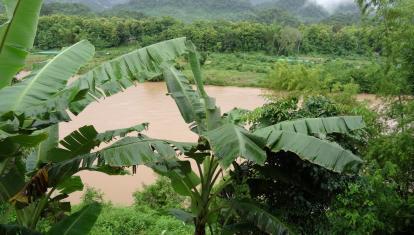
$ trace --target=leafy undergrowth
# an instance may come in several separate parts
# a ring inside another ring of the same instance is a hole
[[[103,205],[103,207],[97,221],[89,234],[94,235],[139,235],[143,234],[148,235],[159,235],[163,234],[174,235],[182,235],[193,234],[194,226],[186,224],[172,216],[169,211],[174,208],[183,208],[185,201],[183,197],[174,192],[167,178],[160,177],[155,183],[144,187],[145,190],[134,192],[134,205],[127,207],[116,206],[109,202],[105,202],[103,192],[93,188],[87,187],[83,195],[81,204],[75,205],[72,209],[72,214],[78,211],[86,205],[96,202]],[[5,224],[10,223],[14,223],[16,219],[14,208],[6,204],[0,204],[0,223]],[[46,232],[51,228],[51,222],[47,219],[42,219],[37,226],[38,231]]]
[[[183,222],[170,215],[169,210],[173,208],[183,208],[184,198],[175,193],[168,179],[161,176],[155,183],[144,187],[145,190],[134,192],[134,205],[127,207],[123,207],[115,206],[110,203],[104,203],[102,193],[92,188],[87,189],[82,198],[83,204],[95,201],[102,203],[105,205],[99,217],[90,234],[93,235],[108,235],[112,234],[131,235],[141,234],[150,235],[158,235],[162,234],[181,235],[192,234],[194,230],[193,226],[184,224]]]
[[[173,217],[150,208],[146,206],[130,207],[118,207],[107,205],[103,209],[99,217],[90,234],[93,235],[103,235],[118,234],[127,235],[144,234],[149,235],[172,234],[183,235],[188,234],[192,234],[194,228],[190,225],[186,225]]]

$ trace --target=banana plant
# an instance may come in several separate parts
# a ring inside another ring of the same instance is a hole
[[[162,74],[160,63],[172,60],[186,52],[186,38],[180,38],[163,42],[136,50],[128,54],[102,64],[68,85],[68,80],[76,74],[80,67],[84,65],[93,57],[95,49],[88,41],[83,41],[64,49],[54,58],[34,67],[32,72],[12,86],[11,81],[22,68],[34,40],[42,0],[4,0],[8,21],[0,27],[0,203],[10,203],[15,207],[18,225],[0,225],[0,234],[16,233],[35,234],[36,225],[42,216],[50,216],[56,219],[56,225],[47,233],[85,234],[91,229],[100,211],[100,205],[90,205],[69,216],[65,216],[65,212],[70,212],[70,204],[62,201],[71,193],[83,189],[83,185],[79,177],[73,175],[82,170],[100,171],[109,174],[125,174],[124,169],[106,165],[92,157],[87,159],[81,156],[87,155],[102,143],[111,141],[114,137],[122,137],[133,132],[139,133],[147,128],[147,124],[141,124],[133,127],[99,133],[91,126],[82,127],[60,141],[58,123],[70,120],[68,110],[77,116],[89,104],[99,98],[108,97],[122,91],[138,82],[149,80]],[[65,148],[58,148],[59,144]]]
[[[39,219],[52,207],[58,207],[60,214],[68,209],[68,205],[60,201],[68,194],[82,188],[82,183],[74,174],[82,170],[96,170],[111,174],[124,173],[124,167],[147,165],[160,174],[169,177],[176,192],[191,198],[190,212],[174,210],[174,214],[194,222],[196,234],[205,234],[207,225],[213,226],[220,212],[236,213],[246,218],[260,229],[271,234],[280,233],[291,233],[290,229],[276,218],[257,207],[247,206],[245,202],[229,201],[223,205],[217,204],[217,197],[227,183],[217,184],[220,175],[224,175],[239,157],[260,165],[266,160],[267,151],[291,151],[303,159],[340,173],[359,166],[361,159],[337,145],[315,137],[316,134],[345,133],[364,127],[360,117],[339,117],[335,119],[307,120],[279,127],[272,127],[252,133],[232,122],[228,115],[222,115],[213,98],[209,97],[204,89],[198,55],[193,45],[184,38],[170,40],[137,50],[101,65],[69,84],[68,79],[93,56],[94,48],[89,42],[83,41],[65,49],[53,59],[39,66],[26,78],[14,85],[10,85],[11,79],[22,67],[33,41],[41,0],[5,0],[9,21],[0,28],[0,190],[1,201],[13,203],[16,208],[19,225],[1,226],[0,231],[28,233],[34,230]],[[120,130],[99,133],[91,126],[85,126],[67,136],[57,144],[58,123],[69,120],[68,110],[76,115],[97,99],[111,96],[135,84],[162,75],[165,79],[169,93],[175,100],[184,120],[199,137],[198,143],[185,143],[151,138],[140,133],[146,128],[146,124]],[[58,222],[48,233],[85,234],[90,230],[100,209],[99,205],[91,205]],[[185,76],[175,68],[171,61],[187,53],[195,79],[196,87],[195,91]],[[135,137],[128,136],[99,151],[93,151],[103,142],[107,142],[116,137],[122,137],[131,132],[139,132]],[[191,166],[191,160],[197,167],[195,171]]]
[[[147,128],[147,124],[141,124],[133,127],[99,133],[91,126],[85,126],[72,133],[59,142],[58,135],[58,123],[70,120],[68,110],[77,115],[89,104],[99,98],[108,97],[122,91],[138,82],[148,80],[162,74],[161,70],[159,65],[165,60],[172,60],[185,52],[185,38],[180,38],[159,43],[130,53],[103,64],[83,75],[77,80],[68,85],[68,80],[75,75],[79,68],[89,61],[93,57],[94,47],[87,41],[82,41],[70,47],[64,49],[54,58],[33,70],[29,75],[16,84],[0,88],[0,198],[3,203],[11,203],[15,206],[17,213],[17,219],[21,228],[34,230],[41,217],[54,208],[59,208],[56,212],[56,218],[70,209],[70,204],[61,201],[71,193],[83,189],[83,185],[79,177],[73,175],[82,170],[100,171],[109,174],[121,174],[126,173],[123,169],[102,164],[94,165],[94,159],[87,160],[79,157],[88,154],[102,143],[111,141],[114,137],[122,137],[132,132],[139,133]],[[71,234],[84,234],[93,224],[94,220],[86,220],[91,225],[82,231],[71,231]],[[99,206],[86,210],[90,213],[99,211]],[[66,148],[58,148],[59,143]],[[69,220],[73,217],[68,217],[64,220]]]
[[[154,139],[141,134],[136,137],[126,137],[105,148],[82,158],[99,159],[102,164],[114,167],[127,167],[139,165],[145,165],[150,167],[157,173],[170,178],[172,186],[176,192],[191,199],[191,205],[188,211],[172,210],[173,214],[187,222],[194,223],[196,235],[202,235],[206,233],[206,227],[210,227],[211,232],[220,215],[239,215],[262,231],[271,234],[293,234],[292,229],[277,218],[253,204],[243,201],[229,200],[224,202],[219,199],[219,195],[232,179],[228,177],[228,173],[240,158],[258,165],[263,165],[272,152],[276,153],[282,151],[294,153],[303,160],[323,167],[329,170],[341,173],[346,172],[355,172],[363,162],[360,158],[337,144],[326,140],[323,136],[334,133],[347,134],[365,127],[362,118],[350,116],[296,120],[282,123],[250,132],[241,125],[237,117],[241,110],[235,110],[231,113],[222,115],[220,109],[216,104],[215,99],[209,96],[204,88],[202,73],[197,52],[194,45],[187,41],[187,56],[193,72],[195,84],[195,90],[184,74],[177,70],[172,63],[165,62],[161,66],[169,94],[174,100],[185,122],[189,124],[189,128],[200,137],[197,143],[183,143],[167,140]],[[221,176],[224,179],[219,182]]]

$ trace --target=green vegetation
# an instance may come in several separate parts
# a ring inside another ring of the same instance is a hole
[[[236,201],[230,198],[224,202],[218,196],[226,186],[233,181],[230,177],[223,184],[215,185],[220,174],[224,173],[230,165],[237,165],[235,160],[240,157],[250,160],[252,164],[263,165],[267,158],[271,158],[264,149],[268,148],[270,152],[276,153],[286,151],[290,151],[299,155],[301,159],[331,170],[339,172],[357,169],[361,160],[350,152],[346,151],[339,146],[312,136],[313,131],[298,130],[294,132],[287,131],[302,123],[320,134],[341,133],[346,134],[353,130],[365,127],[360,117],[342,117],[296,121],[276,125],[260,129],[250,133],[242,127],[234,123],[231,113],[221,117],[219,109],[214,102],[205,92],[203,87],[199,59],[194,49],[190,46],[188,59],[193,73],[197,91],[193,90],[185,76],[175,69],[174,65],[165,65],[163,73],[169,92],[175,100],[180,111],[186,123],[192,123],[193,131],[200,136],[199,143],[189,144],[154,139],[144,136],[134,138],[128,137],[115,143],[112,147],[105,148],[96,152],[97,156],[103,156],[110,161],[113,166],[132,166],[142,164],[149,166],[157,173],[170,178],[172,186],[177,193],[190,198],[191,202],[191,211],[176,210],[172,213],[187,222],[194,222],[195,234],[205,234],[207,224],[213,232],[220,217],[234,215],[245,216],[254,227],[264,232],[272,232],[277,231],[290,233],[291,229],[282,223],[278,219],[252,204],[245,201]],[[151,154],[153,159],[161,158],[157,164],[145,162],[139,155],[130,155],[131,152],[141,152],[148,148],[148,143],[155,148]],[[183,154],[196,162],[199,176],[191,169],[189,161],[171,157],[177,154],[170,145],[174,146],[180,150],[179,155]],[[312,152],[303,152],[300,150],[310,143],[318,147]],[[334,161],[326,161],[321,154],[326,151],[330,152],[332,158],[339,159]],[[261,213],[261,222],[256,221],[255,213]],[[231,228],[226,223],[222,226],[227,230]],[[342,122],[345,129],[339,128]],[[329,125],[331,129],[326,129],[325,125]],[[298,141],[291,145],[294,139]]]
[[[45,5],[56,3],[71,4],[82,4],[86,6],[95,11],[99,11],[115,6],[115,5],[124,3],[128,1],[129,0],[45,0]]]
[[[335,11],[330,13],[321,6],[312,2],[304,0],[285,1],[281,0],[268,0],[264,1],[246,0],[209,0],[205,1],[195,0],[163,0],[161,1],[137,0],[46,0],[41,13],[42,15],[59,14],[101,16],[110,16],[138,18],[142,18],[146,16],[156,17],[163,16],[168,16],[176,18],[186,22],[201,20],[212,20],[255,21],[263,23],[279,23],[296,26],[302,23],[310,23],[323,22],[338,25],[345,25],[357,23],[360,18],[360,12],[356,4],[348,2],[338,5]],[[0,10],[2,5],[0,2]]]
[[[325,11],[313,3],[304,6],[305,0],[275,1],[132,1],[106,11],[93,12],[81,4],[47,3],[40,18],[42,0],[5,0],[8,15],[1,15],[0,39],[0,234],[190,234],[203,235],[209,232],[213,234],[408,234],[414,230],[414,176],[412,168],[414,159],[414,70],[413,63],[414,47],[413,2],[400,0],[357,0],[366,21],[358,25],[349,24],[349,15],[359,16],[351,5],[341,7],[344,19],[337,12],[328,19]],[[98,133],[93,126],[84,126],[59,140],[59,123],[70,121],[70,115],[78,115],[90,104],[102,98],[108,98],[140,82],[164,80],[184,120],[199,138],[194,144],[154,138],[141,134],[149,127],[147,122],[132,127]],[[137,165],[145,165],[161,176],[156,183],[134,193],[134,204],[129,207],[116,206],[103,200],[103,192],[84,186],[77,173],[83,170],[96,171],[112,175],[135,173]],[[204,84],[264,87],[271,91],[284,93],[283,97],[270,93],[268,103],[252,111],[238,109],[222,114],[213,97],[207,95]],[[193,20],[185,11],[193,7],[197,3],[200,18],[210,18],[212,13],[246,21],[197,21],[186,23],[170,18],[148,18],[124,8],[135,5],[153,9],[153,15],[181,7],[184,20]],[[380,96],[375,107],[356,101],[354,96],[359,92],[373,93]],[[85,190],[81,204],[72,207],[65,199],[74,192]],[[105,0],[84,2],[102,9],[115,5]],[[31,70],[29,75],[18,79],[14,77],[24,68]],[[68,79],[79,73],[79,79],[68,84]],[[326,23],[310,24],[299,23],[322,20]],[[95,48],[86,38],[99,48],[94,60]],[[42,52],[43,48],[57,51]]]
[[[87,15],[92,13],[92,10],[87,6],[82,4],[76,3],[68,3],[52,2],[54,3],[44,4],[42,7],[40,14],[43,15],[63,14],[66,15]]]
[[[326,60],[321,63],[294,63],[280,62],[276,63],[273,69],[268,75],[268,84],[266,86],[274,90],[299,91],[316,94],[323,94],[343,91],[351,85],[355,85],[356,92],[372,93],[376,93],[377,89],[376,83],[378,78],[378,72],[380,68],[378,65],[372,62],[360,60],[347,61],[347,60],[340,59],[338,60]]]
[[[163,233],[176,235],[187,234],[191,234],[193,230],[192,226],[186,224],[170,215],[169,209],[183,207],[183,197],[177,194],[171,186],[168,179],[161,177],[154,184],[145,187],[142,191],[138,191],[134,193],[134,205],[130,207],[123,207],[115,206],[108,202],[104,202],[102,198],[103,194],[100,192],[91,188],[86,191],[83,196],[82,204],[88,204],[93,201],[97,201],[103,205],[103,209],[90,233],[94,235],[107,234],[123,234],[127,235],[142,234],[149,234],[158,235]]]
[[[296,73],[295,68],[300,67],[317,70],[323,75],[322,78],[328,77],[330,80],[326,81],[330,87],[336,86],[338,88],[351,82],[359,86],[359,91],[365,93],[376,93],[376,87],[372,84],[376,78],[378,67],[369,57],[363,56],[355,56],[343,57],[321,55],[317,56],[273,56],[258,52],[243,53],[245,52],[227,53],[208,52],[202,54],[204,62],[202,66],[204,71],[204,83],[207,85],[267,88],[280,90],[278,76],[281,73],[280,66],[288,70],[291,77]],[[106,61],[113,59],[137,48],[136,44],[128,46],[118,47],[97,50],[94,58],[86,65],[80,69],[80,73],[83,73]],[[51,58],[51,55],[31,54],[26,61],[25,70],[31,70],[32,66],[42,62]],[[181,60],[178,65],[184,68],[184,73],[192,79],[191,71],[185,60]],[[306,77],[300,76],[291,79],[293,82],[296,78],[300,83],[301,79],[307,81]],[[321,91],[322,87],[318,87],[317,91]],[[284,80],[289,81],[286,76]]]
[[[283,21],[287,23],[310,22],[318,22],[322,20],[329,20],[330,13],[324,8],[316,3],[304,0],[292,0],[288,1],[278,0],[267,0],[263,1],[249,0],[164,0],[151,1],[149,0],[118,0],[114,1],[108,0],[48,0],[46,5],[59,4],[65,4],[66,7],[71,8],[71,4],[75,5],[82,4],[94,10],[88,14],[100,14],[102,11],[107,13],[111,12],[115,13],[121,11],[136,12],[139,14],[144,11],[146,15],[155,16],[170,16],[188,22],[198,20],[209,20],[213,19],[238,20],[254,19],[267,22],[277,20]],[[335,12],[331,13],[334,17],[338,15],[347,17],[343,23],[351,22],[355,19],[349,18],[350,15],[358,18],[360,14],[356,4],[347,2],[340,5]],[[276,13],[268,11],[271,10]]]
[[[158,211],[146,206],[140,207],[129,207],[127,208],[108,205],[103,207],[102,211],[90,233],[92,235],[105,235],[120,234],[131,235],[140,234],[157,235],[161,234],[186,235],[192,234],[193,230],[192,226],[186,225],[182,222],[167,214],[163,214]]]
[[[82,39],[87,39],[100,48],[114,47],[131,44],[145,46],[160,41],[178,37],[186,37],[195,43],[201,51],[220,52],[256,52],[261,51],[275,55],[310,54],[349,55],[359,54],[364,55],[369,55],[380,47],[377,36],[370,26],[350,26],[338,27],[324,24],[312,25],[304,25],[297,28],[288,27],[278,24],[269,24],[249,22],[205,21],[199,21],[187,24],[171,18],[147,18],[139,20],[130,18],[75,16],[52,15],[40,17],[38,33],[36,38],[35,47],[42,50],[60,48],[70,45]]]
[[[0,173],[1,185],[0,196],[2,204],[9,203],[6,208],[14,207],[16,218],[13,225],[1,225],[2,234],[17,233],[34,234],[44,217],[54,222],[48,229],[48,234],[66,233],[71,234],[84,234],[90,231],[102,208],[101,204],[91,203],[74,213],[66,215],[71,209],[70,203],[62,201],[71,193],[84,189],[80,177],[72,176],[82,170],[87,169],[112,174],[125,174],[124,170],[112,167],[101,161],[95,164],[96,157],[87,155],[102,142],[107,142],[118,136],[124,136],[131,132],[139,132],[147,128],[147,123],[124,129],[111,131],[99,134],[92,126],[83,126],[60,142],[64,148],[59,147],[59,131],[58,122],[69,121],[68,110],[76,115],[92,102],[97,101],[90,96],[101,97],[105,94],[98,94],[96,88],[101,87],[99,92],[111,90],[111,93],[107,92],[107,96],[122,91],[117,82],[120,75],[106,73],[106,79],[102,80],[104,77],[97,73],[99,68],[86,74],[76,82],[67,85],[67,80],[94,56],[95,48],[87,41],[81,41],[61,51],[52,59],[34,69],[30,75],[12,84],[13,77],[23,68],[27,52],[33,45],[42,0],[21,0],[15,4],[6,5],[9,13],[7,22],[1,26],[0,42],[0,98],[0,147],[1,164]],[[124,64],[128,61],[138,58],[146,58],[133,65],[128,66],[141,76],[133,76],[129,79],[147,79],[158,76],[160,69],[155,64],[174,59],[185,52],[185,38],[168,41],[138,50],[113,60],[110,64]],[[112,86],[102,88],[104,81],[115,81]],[[121,80],[122,87],[127,87],[134,84]],[[108,66],[108,62],[100,67]],[[93,78],[93,83],[87,80]],[[20,27],[27,29],[22,31]]]

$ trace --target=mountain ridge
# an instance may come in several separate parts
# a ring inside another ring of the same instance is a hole
[[[46,0],[46,3],[56,2],[67,3],[78,3],[86,5],[95,11],[106,11],[110,10],[119,11],[140,12],[149,16],[170,16],[188,22],[198,20],[215,20],[219,19],[230,20],[254,20],[264,22],[279,22],[281,18],[283,22],[293,22],[312,23],[321,22],[330,18],[334,14],[340,15],[344,20],[354,18],[355,13],[347,13],[339,11],[330,12],[313,0],[212,0]],[[354,9],[357,5],[341,4],[340,9]]]

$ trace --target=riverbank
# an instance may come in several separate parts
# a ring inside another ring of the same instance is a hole
[[[167,92],[165,84],[161,82],[152,82],[137,85],[121,93],[91,105],[82,113],[70,122],[61,124],[60,138],[64,137],[73,131],[85,125],[94,125],[98,131],[103,131],[128,127],[145,122],[150,122],[150,127],[146,134],[152,137],[157,138],[188,142],[193,142],[197,140],[195,135],[188,129],[188,125],[183,122],[174,102],[170,97],[164,96]],[[228,111],[235,107],[253,110],[254,108],[259,107],[265,103],[267,99],[262,95],[268,91],[262,88],[268,88],[268,75],[275,63],[282,62],[315,65],[321,64],[333,59],[328,57],[283,57],[271,56],[260,53],[212,53],[205,56],[203,68],[206,85],[212,85],[206,88],[210,96],[215,97],[223,112]],[[140,190],[144,184],[148,185],[154,183],[157,177],[149,168],[139,167],[137,176],[109,176],[95,172],[84,172],[80,174],[86,185],[99,189],[105,193],[105,199],[119,205],[130,205],[133,200],[132,195],[136,190]],[[120,47],[97,52],[95,58],[79,71],[82,73],[104,62],[133,50],[133,47]],[[48,59],[52,55],[36,54],[29,57],[27,65],[27,69],[35,63]],[[361,101],[366,100],[370,103],[378,103],[378,99],[373,95],[361,94],[356,98]],[[364,63],[361,58],[348,57],[339,59],[350,64]],[[79,203],[82,192],[72,194],[69,200],[74,203]],[[184,68],[184,72],[191,78],[191,73],[185,61],[177,62]]]
[[[351,66],[357,67],[369,63],[370,59],[366,57],[356,56],[348,56],[342,57],[322,55],[316,55],[284,56],[268,55],[264,53],[255,52],[237,53],[209,53],[201,53],[203,58],[203,71],[205,78],[204,80],[206,85],[224,86],[245,87],[268,88],[269,79],[268,75],[272,70],[275,64],[279,62],[293,63],[297,63],[309,65],[323,65],[335,61]],[[91,62],[90,62],[80,70],[80,74],[86,72],[104,62],[115,58],[136,49],[134,46],[121,46],[123,47],[110,48],[102,50],[97,50],[95,56]],[[36,53],[29,56],[24,70],[31,70],[33,64],[42,62],[53,57],[48,53]],[[191,71],[184,61],[178,62],[184,69],[184,73],[191,78],[192,76]]]

